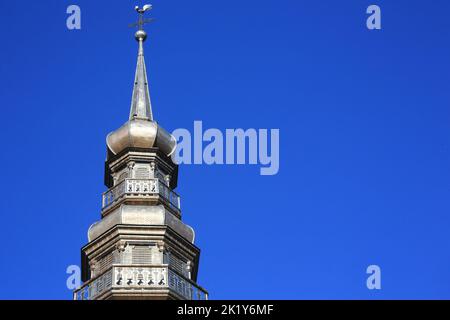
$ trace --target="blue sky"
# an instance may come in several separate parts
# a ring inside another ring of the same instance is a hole
[[[212,299],[357,299],[450,298],[450,31],[450,3],[444,0],[424,1],[338,1],[326,0],[234,1],[154,1],[152,15],[157,21],[147,28],[146,59],[155,118],[167,129],[192,128],[194,120],[202,120],[204,128],[280,128],[280,170],[277,176],[259,176],[259,166],[229,166],[181,165],[177,192],[182,196],[183,220],[194,227],[202,254],[198,282],[210,291]],[[71,299],[71,293],[66,287],[66,266],[78,263],[89,225],[100,217],[106,134],[121,125],[128,116],[137,49],[129,24],[137,19],[133,7],[141,1],[1,1],[0,95],[2,110],[2,174],[0,211],[2,222],[0,299]],[[370,31],[365,27],[366,9],[369,4],[378,4],[382,11],[382,31]],[[82,30],[70,32],[66,27],[66,7],[77,3],[82,9]],[[382,269],[382,290],[370,292],[366,287],[366,268],[375,263]]]

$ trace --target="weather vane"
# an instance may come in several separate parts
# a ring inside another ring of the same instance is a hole
[[[143,26],[146,24],[151,23],[154,19],[152,18],[144,19],[144,13],[152,9],[152,5],[151,4],[147,4],[140,8],[138,7],[140,6],[135,6],[135,9],[138,14],[139,14],[139,18],[138,22],[130,24],[129,27],[138,27],[138,30],[143,30]]]

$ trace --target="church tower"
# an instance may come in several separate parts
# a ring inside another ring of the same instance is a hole
[[[119,128],[107,136],[107,158],[105,162],[105,184],[108,189],[102,196],[102,204],[101,219],[88,229],[88,242],[82,249],[82,279],[85,283],[74,292],[74,300],[130,299],[171,299],[204,300],[208,298],[207,292],[196,284],[200,251],[194,244],[194,230],[181,221],[180,197],[174,190],[177,186],[178,166],[172,161],[171,156],[176,147],[176,140],[154,120],[152,110],[144,58],[144,45],[147,35],[142,26],[151,20],[143,18],[144,13],[151,9],[151,5],[145,5],[142,9],[135,7],[139,15],[138,30],[135,35],[138,45],[138,56],[129,119]]]

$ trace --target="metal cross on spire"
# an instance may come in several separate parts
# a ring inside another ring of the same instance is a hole
[[[147,4],[140,8],[137,6],[135,6],[135,9],[138,14],[139,14],[139,18],[138,22],[130,24],[129,27],[137,27],[138,29],[139,30],[143,30],[143,26],[146,24],[151,23],[154,19],[152,18],[144,19],[144,13],[152,9],[152,5],[151,4]]]

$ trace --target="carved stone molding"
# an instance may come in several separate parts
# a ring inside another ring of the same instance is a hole
[[[164,176],[165,184],[168,186],[170,186],[171,176],[172,175],[166,175]]]
[[[154,173],[156,169],[156,163],[153,161],[151,161],[150,164],[150,168],[152,173],[154,174]]]
[[[135,163],[134,161],[130,161],[127,165],[129,173],[129,177],[132,178],[134,178],[134,171]]]

